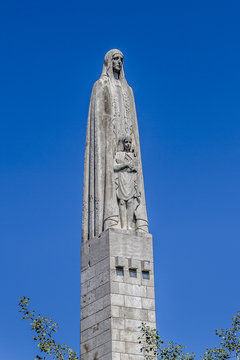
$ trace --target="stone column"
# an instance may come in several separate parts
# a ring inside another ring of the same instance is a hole
[[[98,236],[82,244],[81,253],[81,360],[139,360],[143,359],[138,342],[140,334],[139,326],[144,322],[156,329],[155,314],[155,306],[153,260],[152,237],[149,233],[137,234],[132,231],[117,229],[108,229]]]

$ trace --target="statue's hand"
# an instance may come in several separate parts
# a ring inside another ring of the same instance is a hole
[[[132,161],[130,163],[129,161],[128,168],[132,171],[136,171],[135,163]]]

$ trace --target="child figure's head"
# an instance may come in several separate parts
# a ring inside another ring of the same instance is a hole
[[[132,140],[131,136],[127,135],[123,138],[123,143],[124,151],[129,152],[131,151],[132,147]]]

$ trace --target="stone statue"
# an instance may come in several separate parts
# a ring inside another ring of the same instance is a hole
[[[126,136],[123,140],[123,151],[118,151],[115,156],[114,170],[116,175],[116,193],[118,201],[119,209],[120,221],[119,226],[123,229],[135,230],[135,211],[139,204],[137,201],[138,197],[137,184],[137,179],[138,165],[136,155],[133,151],[132,146],[132,139],[130,136]]]
[[[123,55],[120,50],[112,49],[105,55],[102,73],[100,79],[95,83],[92,91],[89,109],[87,128],[84,169],[83,213],[82,224],[82,240],[85,241],[99,235],[103,231],[109,228],[119,228],[131,230],[138,232],[148,232],[148,223],[145,200],[138,127],[133,93],[125,78],[123,66]]]

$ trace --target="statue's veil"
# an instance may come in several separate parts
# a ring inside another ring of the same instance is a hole
[[[123,54],[120,50],[116,49],[113,49],[109,51],[105,54],[103,66],[101,77],[102,78],[105,76],[110,77],[108,78],[112,79],[114,75],[113,76],[112,59],[116,54],[118,54],[123,58],[124,58]],[[121,82],[126,79],[125,78],[123,66],[122,67],[121,71],[120,69],[119,79]]]

